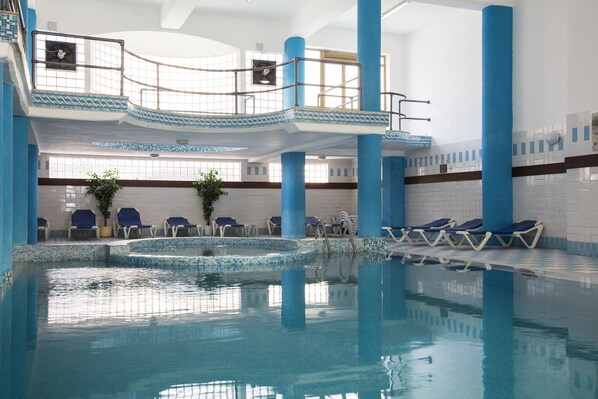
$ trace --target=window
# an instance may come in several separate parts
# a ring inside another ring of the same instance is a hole
[[[305,183],[328,183],[329,179],[328,172],[328,163],[310,163],[305,165]],[[282,182],[282,165],[279,163],[269,163],[269,182]]]
[[[49,178],[88,178],[88,172],[101,173],[106,170],[115,168],[119,170],[120,178],[128,180],[163,180],[192,181],[198,179],[198,171],[207,172],[210,168],[218,171],[221,178],[225,181],[241,181],[241,163],[230,161],[204,161],[143,159],[84,157],[49,156]]]

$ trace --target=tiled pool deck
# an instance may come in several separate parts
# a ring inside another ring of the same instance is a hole
[[[533,272],[538,275],[577,281],[584,284],[598,284],[598,258],[588,257],[568,254],[562,250],[537,248],[532,250],[517,247],[509,248],[486,248],[479,253],[467,247],[453,249],[446,246],[430,247],[426,245],[398,243],[387,239],[385,248],[397,256],[404,254],[456,260],[465,262],[484,263],[511,268],[518,271]],[[108,238],[77,240],[68,241],[63,238],[52,238],[47,241],[40,241],[37,250],[53,252],[62,246],[72,246],[75,253],[79,256],[84,255],[82,259],[96,259],[104,257],[106,245],[123,239]],[[319,241],[318,245],[324,245],[324,240],[311,240]],[[332,246],[336,239],[331,239]]]
[[[430,247],[425,244],[413,244],[399,243],[389,240],[387,244],[387,249],[397,256],[405,254],[456,260],[466,262],[472,262],[506,267],[525,273],[532,272],[537,275],[575,281],[585,284],[598,284],[598,258],[567,254],[564,250],[537,248],[532,250],[518,247],[504,248],[487,247],[478,253],[469,247],[453,248],[446,245],[434,247]]]

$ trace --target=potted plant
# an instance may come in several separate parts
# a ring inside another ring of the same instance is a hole
[[[193,184],[197,190],[197,194],[201,197],[202,201],[203,216],[207,226],[204,230],[207,235],[211,235],[211,225],[210,225],[212,214],[214,210],[214,204],[222,195],[228,195],[228,193],[222,190],[223,180],[218,175],[218,171],[211,169],[204,173],[199,171],[199,179],[193,182]]]
[[[111,215],[110,209],[112,206],[114,195],[122,188],[118,182],[119,173],[117,169],[111,169],[103,172],[103,174],[99,175],[93,172],[88,172],[89,178],[85,180],[88,184],[86,187],[86,196],[93,195],[97,202],[97,207],[104,218],[104,225],[100,227],[100,235],[103,237],[110,237],[112,233],[111,227],[108,224],[108,220]]]

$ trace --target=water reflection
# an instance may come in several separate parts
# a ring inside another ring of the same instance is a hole
[[[598,331],[594,307],[598,299],[598,290],[590,285],[493,271],[457,273],[432,264],[405,265],[398,260],[386,262],[349,257],[321,259],[313,264],[253,272],[203,273],[197,270],[84,267],[32,267],[19,274],[0,304],[0,398],[128,397],[143,398],[309,398],[322,397],[367,398],[374,397],[559,398],[566,397],[593,398],[597,397]]]

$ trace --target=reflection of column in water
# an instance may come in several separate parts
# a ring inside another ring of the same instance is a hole
[[[358,266],[358,345],[359,361],[366,363],[375,363],[380,361],[381,351],[382,301],[381,282],[381,264],[364,263]]]
[[[493,271],[485,271],[483,277],[483,336],[484,348],[483,371],[484,399],[503,398],[511,398],[514,394],[513,336],[513,273]]]
[[[26,390],[26,361],[27,339],[27,330],[28,316],[27,311],[28,291],[28,285],[25,273],[19,273],[19,276],[15,279],[12,290],[13,291],[12,306],[11,359],[12,363],[11,368],[11,393],[13,398],[24,398]]]
[[[283,327],[294,329],[305,329],[305,270],[303,266],[282,271],[282,296],[281,319]]]
[[[35,347],[37,339],[37,278],[35,273],[30,273],[27,277],[27,334],[27,343],[28,347]]]
[[[406,319],[405,295],[405,266],[397,257],[392,260],[383,264],[382,269],[383,276],[382,279],[383,303],[383,316],[385,320],[402,320]]]
[[[10,398],[11,373],[11,364],[12,324],[12,287],[6,290],[3,299],[0,299],[0,398]]]

